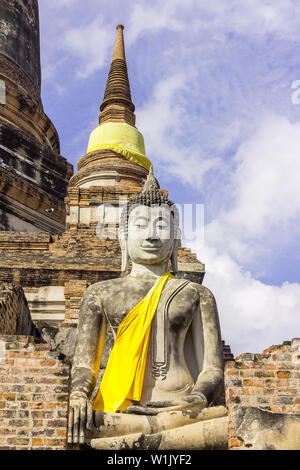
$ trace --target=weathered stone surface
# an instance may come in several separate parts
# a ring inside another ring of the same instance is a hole
[[[59,154],[60,146],[58,134],[53,124],[43,110],[40,94],[41,79],[40,74],[40,51],[38,5],[37,0],[0,0],[0,79],[1,83],[0,128],[0,230],[33,231],[48,231],[52,233],[62,233],[65,222],[64,198],[67,192],[68,181],[73,173],[73,167]]]
[[[40,90],[41,80],[40,53],[39,28],[38,1],[34,0],[1,0],[0,7],[0,15],[1,19],[0,26],[0,53],[12,60],[16,64],[28,75],[36,87]]]
[[[27,302],[22,287],[15,285],[2,285],[0,288],[0,335],[28,335],[39,336],[38,332],[33,324]]]
[[[232,425],[235,429],[236,437],[235,441],[231,442],[232,448],[237,446],[240,450],[244,449],[261,450],[300,450],[300,414],[291,414],[275,413],[256,407],[249,407],[234,405],[231,409],[231,421]]]
[[[227,438],[227,434],[228,421],[226,416],[227,412],[225,408],[219,411],[220,417],[211,419],[207,416],[205,420],[196,422],[192,424],[187,424],[178,428],[170,430],[165,430],[159,433],[150,434],[144,433],[129,434],[124,436],[98,439],[93,439],[89,442],[92,448],[98,450],[146,450],[227,450],[228,446]],[[212,412],[212,417],[214,414],[214,409],[202,410]]]
[[[46,322],[40,321],[35,321],[35,324],[42,338],[46,343],[50,345],[52,350],[56,351],[58,353],[68,361],[72,362],[75,347],[77,330],[77,325],[73,325],[59,324],[54,326]]]

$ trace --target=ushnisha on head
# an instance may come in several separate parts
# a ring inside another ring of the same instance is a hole
[[[166,197],[159,190],[159,185],[153,174],[153,168],[151,167],[142,192],[135,198],[131,200],[123,209],[120,221],[119,236],[122,252],[122,272],[127,271],[129,258],[134,262],[140,264],[152,264],[164,263],[170,260],[174,272],[178,272],[177,261],[177,251],[180,238],[179,219],[179,214],[176,205]]]

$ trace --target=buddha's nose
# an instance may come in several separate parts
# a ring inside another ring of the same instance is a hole
[[[149,226],[148,229],[146,236],[146,240],[150,241],[153,240],[157,240],[159,238],[157,230],[155,226]]]

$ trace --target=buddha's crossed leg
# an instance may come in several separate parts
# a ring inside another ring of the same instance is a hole
[[[198,438],[199,444],[195,440],[195,445],[201,446],[206,440],[205,434],[214,434],[215,446],[225,445],[226,440],[227,418],[227,411],[225,407],[217,406],[200,410],[163,411],[154,416],[138,415],[137,414],[94,412],[94,430],[86,432],[86,437],[90,442],[92,447],[96,449],[114,449],[116,450],[124,448],[161,448],[160,445],[174,446],[184,445],[181,436],[186,436],[185,441],[190,447],[191,444],[188,437],[191,433]],[[162,444],[163,439],[166,443]],[[196,429],[196,423],[199,423]],[[217,428],[218,434],[215,433]]]

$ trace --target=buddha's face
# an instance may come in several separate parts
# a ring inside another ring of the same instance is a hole
[[[155,264],[165,262],[170,259],[174,245],[174,231],[173,216],[168,206],[156,206],[148,207],[141,205],[137,205],[130,213],[128,223],[128,254],[132,261],[139,264]]]

